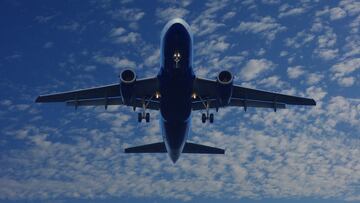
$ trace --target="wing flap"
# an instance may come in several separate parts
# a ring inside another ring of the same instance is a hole
[[[253,107],[258,108],[268,108],[285,109],[286,107],[287,106],[283,103],[281,103],[275,102],[277,103],[265,101],[249,100],[242,99],[238,98],[231,98],[231,100],[229,106]]]
[[[251,100],[247,100],[239,98],[231,98],[230,102],[228,106],[246,107],[261,108],[284,109],[286,108],[286,104],[283,103],[263,101]],[[206,109],[204,103],[201,101],[196,101],[192,103],[192,110],[196,111],[197,110],[202,110]],[[209,108],[217,108],[217,103],[216,99],[208,99],[204,101],[209,103]]]
[[[127,148],[123,151],[126,153],[166,153],[167,151],[164,142],[160,142],[156,143],[150,144],[138,146]]]
[[[203,154],[224,154],[225,152],[225,150],[220,148],[212,147],[204,145],[197,144],[188,142],[185,145],[183,150],[182,153],[186,153]]]
[[[75,107],[82,106],[103,106],[118,105],[122,105],[124,104],[121,97],[118,97],[114,98],[100,98],[92,99],[78,100],[74,100],[66,101],[66,105],[71,106],[77,106]],[[160,102],[157,100],[145,100],[147,105],[146,108],[148,109],[155,110],[159,110],[160,108]],[[142,101],[142,99],[135,99],[130,106],[134,107],[143,108]]]

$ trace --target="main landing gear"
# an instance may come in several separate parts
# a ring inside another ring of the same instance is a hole
[[[147,124],[148,123],[150,122],[150,113],[146,112],[146,109],[149,103],[149,100],[146,104],[145,98],[142,102],[142,110],[143,108],[142,112],[139,112],[138,115],[138,122],[141,123],[144,118]]]
[[[203,124],[204,123],[208,120],[211,124],[212,123],[214,122],[214,115],[213,113],[209,113],[210,103],[211,102],[207,101],[202,100],[202,99],[199,95],[199,97],[205,108],[206,112],[207,113],[202,113],[201,119]]]
[[[213,123],[214,119],[214,114],[212,113],[208,114],[210,113],[202,113],[202,123],[205,123],[207,119],[208,120],[209,120],[210,123]]]
[[[145,118],[145,120],[148,124],[150,121],[150,114],[149,113],[141,112],[143,113],[138,113],[138,122],[141,123],[143,118],[144,120]]]

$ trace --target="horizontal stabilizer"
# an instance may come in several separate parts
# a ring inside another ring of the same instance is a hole
[[[167,151],[164,142],[160,142],[156,143],[144,145],[133,147],[127,148],[125,149],[125,153],[166,153]]]
[[[182,153],[187,153],[204,154],[224,154],[225,152],[225,150],[223,149],[207,146],[198,144],[190,143],[187,142],[185,145],[183,150]]]

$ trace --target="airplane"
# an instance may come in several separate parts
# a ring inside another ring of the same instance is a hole
[[[189,25],[183,19],[177,18],[169,21],[162,30],[160,46],[161,51],[160,58],[160,71],[156,76],[147,78],[138,78],[135,72],[129,68],[124,70],[119,74],[120,81],[114,84],[72,91],[38,96],[35,102],[64,102],[70,106],[104,106],[106,110],[109,105],[123,105],[132,107],[135,112],[137,107],[142,109],[138,114],[138,122],[150,121],[149,109],[160,111],[160,120],[163,142],[160,142],[127,148],[123,152],[128,153],[167,153],[174,164],[179,158],[182,153],[205,154],[225,154],[224,149],[197,144],[188,141],[190,127],[192,115],[192,111],[202,111],[201,117],[202,123],[214,123],[214,114],[209,110],[218,112],[219,108],[231,106],[241,107],[246,111],[248,107],[261,108],[269,108],[275,111],[286,108],[286,105],[304,105],[311,106],[316,105],[315,99],[293,96],[249,88],[233,84],[234,75],[229,71],[225,70],[220,71],[214,80],[197,77],[193,69],[193,36]]]

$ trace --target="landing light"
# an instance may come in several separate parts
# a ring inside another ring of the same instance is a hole
[[[160,98],[160,93],[158,92],[155,93],[155,98],[158,99]]]
[[[193,99],[196,99],[196,95],[197,97],[196,93],[193,93],[192,96]]]

